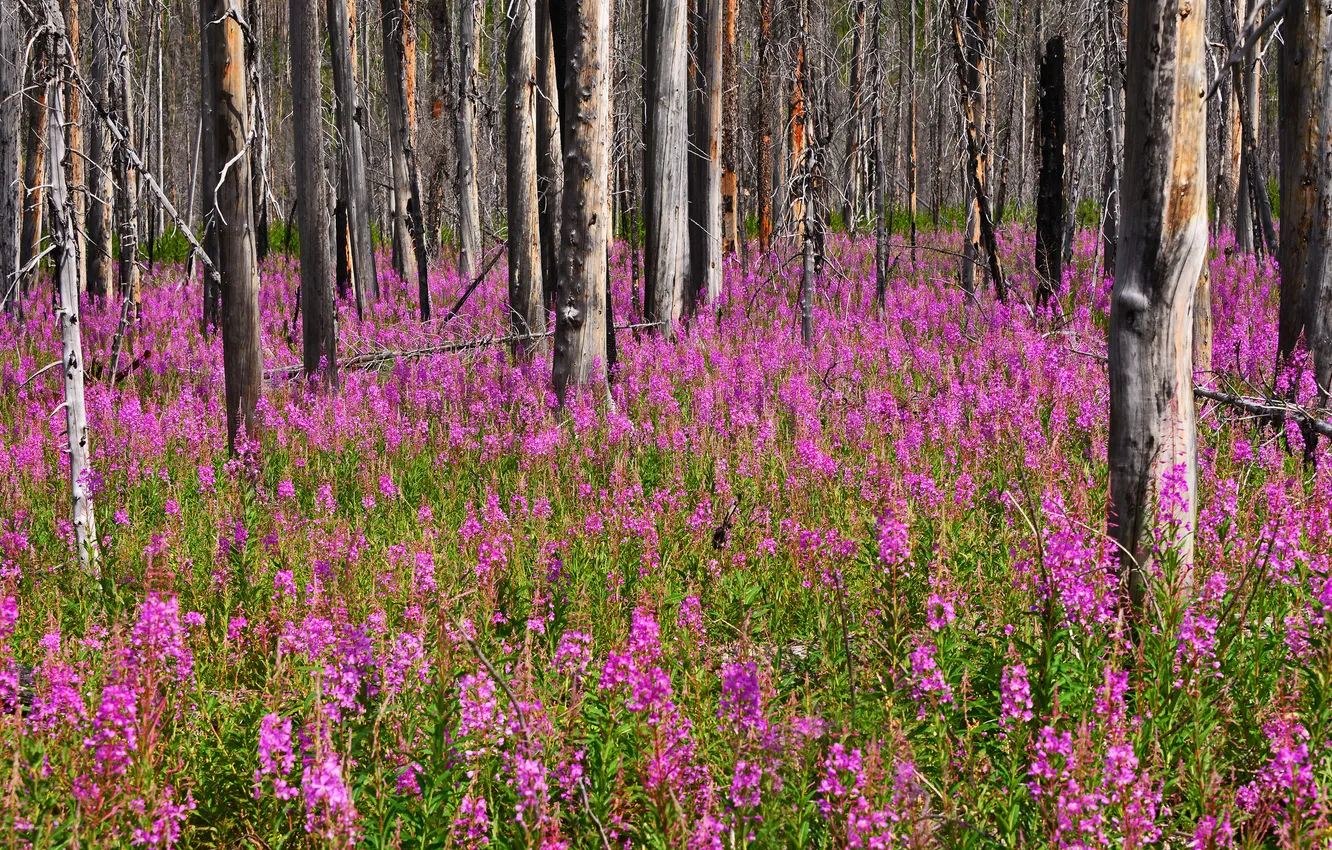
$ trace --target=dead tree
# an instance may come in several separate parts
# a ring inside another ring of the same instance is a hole
[[[1118,192],[1121,176],[1121,162],[1123,142],[1123,108],[1121,34],[1121,8],[1118,2],[1108,2],[1103,15],[1103,32],[1105,53],[1104,140],[1105,147],[1102,192],[1103,213],[1102,218],[1103,272],[1107,277],[1114,274],[1119,226],[1119,212],[1120,200]]]
[[[849,111],[844,166],[846,181],[842,211],[844,227],[848,233],[855,233],[861,193],[860,189],[863,170],[859,163],[864,122],[862,115],[862,81],[867,18],[865,0],[855,0],[852,7],[853,14],[852,49],[850,65],[848,107]],[[877,45],[878,37],[877,31],[875,35]]]
[[[28,67],[27,94],[21,99],[26,108],[23,138],[23,172],[22,195],[23,200],[18,262],[19,272],[18,289],[19,305],[28,292],[35,273],[43,222],[44,196],[43,190],[46,125],[47,118],[46,89],[35,76],[48,60],[41,54],[45,47],[45,40],[40,40],[33,48]],[[38,25],[26,13],[20,18],[30,21],[32,30]]]
[[[1187,16],[1170,0],[1130,0],[1125,85],[1127,102],[1135,105],[1126,115],[1125,158],[1121,189],[1122,230],[1119,244],[1109,324],[1110,431],[1108,449],[1110,476],[1109,531],[1119,545],[1118,554],[1132,602],[1140,607],[1147,596],[1153,546],[1173,546],[1177,554],[1182,587],[1191,585],[1196,504],[1196,442],[1191,363],[1193,296],[1207,249],[1206,104],[1200,93],[1206,90],[1205,8],[1196,7]],[[1166,525],[1158,523],[1161,510],[1183,503]]]
[[[541,287],[541,256],[537,164],[536,115],[538,97],[536,75],[536,49],[534,0],[509,0],[506,48],[507,100],[506,154],[507,182],[509,306],[513,335],[524,341],[514,343],[515,355],[531,357],[545,354],[546,314]]]
[[[685,0],[648,0],[646,21],[644,91],[646,106],[644,168],[645,279],[644,312],[646,321],[659,325],[667,336],[672,335],[681,313],[690,261],[688,221],[687,150],[688,138],[687,17]]]
[[[565,125],[563,216],[552,381],[561,405],[567,404],[571,387],[606,378],[607,253],[611,226],[609,197],[610,157],[610,0],[579,0],[568,5],[565,43],[568,80],[565,88],[568,110],[561,109]]]
[[[1303,307],[1306,273],[1309,262],[1309,242],[1314,210],[1317,162],[1320,156],[1317,122],[1319,77],[1326,77],[1328,69],[1317,70],[1322,32],[1329,25],[1320,0],[1294,0],[1286,4],[1278,62],[1278,129],[1280,197],[1280,234],[1277,257],[1280,268],[1280,304],[1278,334],[1278,365],[1286,363],[1294,351],[1305,325]]]
[[[64,87],[68,79],[65,28],[52,0],[46,0],[44,21],[45,91],[47,139],[46,182],[50,213],[49,225],[58,298],[57,309],[61,338],[67,451],[69,458],[71,514],[81,565],[88,570],[95,564],[97,540],[93,503],[87,480],[90,452],[84,392],[84,363],[81,338],[78,238],[75,223],[75,209],[66,178],[73,152],[66,149],[64,136],[66,120],[63,103]]]
[[[481,250],[480,218],[477,179],[476,135],[476,82],[480,41],[479,0],[459,0],[459,56],[460,60],[459,91],[457,106],[458,195],[459,209],[459,272],[462,280],[469,281],[474,276]]]
[[[217,238],[216,261],[220,277],[224,377],[229,450],[235,453],[242,432],[251,438],[257,437],[259,425],[254,412],[263,388],[263,360],[258,296],[259,286],[253,220],[250,166],[245,144],[249,135],[248,78],[245,67],[244,33],[233,4],[225,0],[205,0],[203,6],[205,25],[203,36],[208,54],[208,86],[201,96],[209,102],[210,126],[204,130],[215,138],[214,173],[205,173],[205,181],[215,186],[214,215]]]
[[[85,148],[83,139],[81,97],[75,83],[70,79],[63,90],[65,127],[68,155],[68,188],[72,203],[72,221],[75,233],[77,276],[83,280],[83,259],[86,254],[85,238],[86,222]],[[63,0],[61,7],[70,64],[73,71],[78,72],[81,37],[79,0]]]
[[[20,123],[20,98],[9,96],[0,99],[0,186],[9,187],[0,192],[0,308],[8,312],[17,310],[20,305],[18,286],[19,253],[18,224],[22,213],[18,188],[20,179],[19,131]],[[0,91],[17,92],[22,84],[21,58],[25,47],[21,33],[17,0],[0,0]]]
[[[760,17],[757,38],[759,89],[753,108],[753,134],[757,149],[755,153],[756,170],[755,181],[759,249],[765,253],[770,252],[773,226],[772,202],[774,161],[771,110],[775,109],[777,87],[775,65],[775,46],[772,41],[773,0],[760,0]]]
[[[110,362],[111,375],[117,375],[126,337],[139,303],[140,270],[138,264],[139,234],[138,228],[139,208],[138,170],[131,165],[130,151],[135,145],[133,130],[134,107],[131,70],[131,57],[128,0],[112,0],[112,20],[108,22],[108,31],[111,35],[111,103],[114,115],[125,136],[124,140],[115,146],[113,156],[116,186],[116,228],[119,241],[118,274],[121,302],[119,321],[113,338]]]
[[[420,213],[420,181],[415,158],[415,115],[414,104],[415,54],[414,22],[406,7],[411,0],[381,0],[384,47],[384,67],[393,185],[393,253],[395,269],[406,285],[417,280],[421,319],[429,319],[430,306],[427,271],[424,260],[424,235]]]
[[[885,306],[889,267],[888,263],[889,243],[889,211],[886,204],[887,186],[885,139],[886,134],[883,95],[886,83],[883,52],[881,48],[881,24],[883,0],[877,2],[873,29],[874,83],[874,117],[873,122],[875,183],[873,192],[876,242],[875,261],[876,305],[881,311]]]
[[[986,176],[988,172],[988,143],[979,123],[984,121],[985,97],[983,87],[985,50],[988,43],[989,0],[967,0],[967,27],[970,34],[964,38],[961,22],[955,13],[953,21],[954,51],[962,98],[966,140],[969,160],[968,168],[974,225],[968,232],[970,257],[978,257],[983,249],[998,300],[1006,301],[1006,284],[999,259],[995,229],[986,188]],[[963,261],[963,285],[970,290],[966,275],[973,266],[972,261]]]
[[[1332,68],[1332,21],[1324,19],[1319,41],[1318,65],[1321,69],[1316,78],[1315,90],[1317,110],[1316,123],[1317,128],[1314,195],[1315,201],[1308,248],[1308,263],[1302,309],[1306,322],[1305,332],[1315,380],[1318,387],[1320,405],[1326,405],[1332,392],[1332,83],[1329,79],[1329,72]]]
[[[722,209],[722,250],[724,254],[736,254],[740,239],[739,142],[739,81],[737,71],[737,28],[738,0],[724,0],[722,75],[722,137],[721,150],[722,160],[721,183]]]
[[[542,256],[543,299],[548,308],[555,305],[559,270],[558,248],[562,210],[563,164],[560,119],[560,90],[557,77],[550,6],[551,0],[536,0],[536,43],[538,94],[536,127],[538,150],[539,219]]]
[[[1038,299],[1044,305],[1062,285],[1064,195],[1064,154],[1066,142],[1065,117],[1064,41],[1062,36],[1054,36],[1046,42],[1039,62],[1039,130],[1041,161],[1037,194],[1036,267],[1040,277],[1038,284]]]
[[[1237,121],[1240,129],[1240,165],[1234,224],[1238,251],[1251,255],[1255,251],[1256,199],[1251,197],[1250,188],[1253,173],[1258,164],[1254,161],[1248,132],[1244,127],[1256,128],[1259,120],[1261,91],[1259,85],[1256,49],[1250,45],[1243,55],[1242,63],[1234,68],[1232,87],[1236,100]],[[1237,9],[1233,31],[1228,27],[1222,27],[1227,38],[1228,47],[1232,46],[1231,41],[1239,32],[1253,0],[1236,0]]]
[[[345,219],[345,231],[350,263],[349,270],[356,301],[358,316],[363,316],[368,302],[378,300],[379,292],[370,221],[370,204],[361,124],[358,118],[361,107],[357,85],[355,53],[352,47],[352,33],[346,0],[327,0],[326,9],[335,100],[335,117],[339,140],[339,203]]]
[[[207,94],[211,89],[213,74],[211,52],[207,38],[200,37],[200,80],[201,90],[200,105],[201,203],[202,241],[205,254],[210,257],[220,256],[216,198],[217,178],[221,170],[218,158],[216,139],[213,134],[214,123],[213,104]],[[216,280],[205,273],[201,287],[203,302],[202,309],[201,330],[206,334],[209,328],[219,329],[222,321],[222,291],[220,274]],[[209,3],[201,1],[199,27],[201,34],[205,34],[210,27]]]
[[[917,243],[918,190],[917,183],[917,57],[916,44],[918,36],[917,25],[917,0],[908,0],[910,7],[910,41],[907,47],[908,121],[907,164],[907,210],[909,221],[910,244],[914,247]],[[911,257],[915,260],[914,249]]]
[[[109,134],[101,121],[87,121],[87,179],[85,288],[89,294],[103,300],[111,289],[113,241],[114,190],[111,178],[111,142]],[[84,91],[92,105],[104,112],[109,111],[110,60],[107,28],[109,24],[108,5],[105,0],[96,0],[92,6],[90,90]]]
[[[337,317],[333,291],[333,275],[326,173],[324,136],[321,117],[323,99],[321,81],[322,51],[317,0],[289,0],[294,146],[300,153],[295,158],[296,192],[300,213],[300,281],[304,371],[310,378],[322,370],[326,381],[333,387],[338,384],[337,343]]]
[[[690,273],[689,309],[695,313],[700,303],[715,304],[720,295],[722,274],[721,213],[721,97],[723,0],[697,0],[695,43],[696,69],[689,149],[690,159],[689,197]]]

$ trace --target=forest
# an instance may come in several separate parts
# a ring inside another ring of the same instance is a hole
[[[0,842],[14,847],[475,848],[738,850],[742,848],[1332,848],[1332,624],[1332,4],[1309,0],[472,0],[198,0],[0,0],[0,765]]]

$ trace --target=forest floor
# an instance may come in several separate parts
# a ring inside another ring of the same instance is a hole
[[[59,341],[45,289],[30,298],[26,323],[0,322],[0,722],[0,832],[28,845],[530,847],[1196,847],[1325,845],[1329,836],[1332,651],[1332,461],[1325,442],[1315,471],[1272,429],[1209,403],[1199,408],[1200,517],[1191,597],[1168,544],[1159,545],[1153,602],[1138,620],[1125,610],[1105,529],[1108,386],[1103,360],[1109,284],[1095,270],[1095,233],[1081,233],[1059,302],[1043,312],[958,289],[955,257],[926,250],[898,258],[882,312],[875,309],[871,243],[832,238],[809,350],[799,342],[799,262],[754,258],[748,274],[728,259],[724,297],[675,341],[622,329],[610,392],[586,391],[559,413],[547,363],[517,364],[502,345],[420,355],[419,349],[506,333],[503,262],[449,324],[416,322],[413,290],[383,273],[384,299],[362,323],[341,303],[342,356],[419,351],[344,371],[337,395],[291,377],[300,361],[294,262],[278,256],[266,263],[261,298],[269,383],[261,444],[227,459],[219,336],[201,336],[199,286],[166,267],[146,279],[129,376],[109,387],[104,372],[120,304],[90,305],[83,312],[100,570],[82,572],[71,539],[57,371],[24,381],[58,355]],[[1275,354],[1276,276],[1272,263],[1227,254],[1228,242],[1213,246],[1214,371],[1198,380],[1228,388],[1269,387]],[[1014,290],[1032,291],[1031,232],[1011,229],[1001,245]],[[627,249],[616,247],[612,286],[618,322],[637,322]],[[463,288],[453,272],[434,272],[435,305],[451,305]],[[926,238],[956,251],[957,236]]]

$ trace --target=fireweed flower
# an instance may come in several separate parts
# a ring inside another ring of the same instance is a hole
[[[1001,716],[1000,725],[1007,730],[1016,724],[1029,722],[1033,717],[1032,708],[1033,704],[1025,664],[1005,665],[1002,673],[1000,685],[1001,697]]]
[[[474,797],[469,793],[464,796],[459,806],[458,815],[454,822],[454,838],[461,846],[482,847],[489,844],[490,821],[485,797]]]
[[[191,677],[193,669],[193,655],[185,643],[185,632],[180,620],[178,600],[174,597],[165,598],[158,594],[150,594],[141,606],[138,620],[131,634],[130,666],[137,670],[145,670],[159,664],[183,681]]]
[[[132,833],[131,843],[137,846],[160,847],[174,847],[179,839],[182,825],[188,817],[188,813],[197,807],[191,792],[187,792],[185,799],[176,803],[175,788],[169,785],[163,789],[162,796],[152,814],[152,822],[147,828],[135,828]]]
[[[302,790],[306,813],[305,830],[333,844],[354,844],[357,836],[356,823],[357,814],[351,797],[351,793],[343,777],[341,762],[336,752],[324,741],[323,752],[306,756],[302,776]]]
[[[138,728],[137,693],[130,687],[118,684],[110,684],[103,689],[100,705],[94,718],[91,734],[84,739],[84,747],[92,751],[97,772],[103,775],[123,775],[129,767],[132,755],[138,749]]]
[[[910,653],[912,696],[918,703],[918,717],[924,717],[927,705],[945,705],[953,702],[953,693],[936,660],[937,651],[934,645],[929,643],[922,643]]]
[[[275,797],[279,800],[289,800],[296,796],[298,790],[286,781],[296,766],[292,743],[292,719],[271,712],[262,718],[258,744],[259,767],[254,771],[254,795],[256,800],[261,798],[264,777],[272,777]]]
[[[738,730],[760,733],[766,729],[762,707],[762,695],[755,662],[743,662],[728,664],[722,671],[722,694],[718,712],[721,719]]]

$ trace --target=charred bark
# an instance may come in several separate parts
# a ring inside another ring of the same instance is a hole
[[[537,92],[534,0],[511,0],[506,44],[507,98],[506,158],[507,170],[508,256],[508,289],[510,316],[514,336],[522,340],[514,344],[515,356],[531,357],[545,355],[546,313],[542,296],[536,129]]]
[[[1064,152],[1066,143],[1065,108],[1064,43],[1062,35],[1047,40],[1040,59],[1039,76],[1039,131],[1041,160],[1039,184],[1037,192],[1036,267],[1039,274],[1038,300],[1046,304],[1062,284],[1062,270],[1064,223]]]
[[[647,0],[644,91],[646,106],[644,134],[645,273],[644,312],[646,321],[658,324],[666,335],[671,336],[679,320],[686,291],[690,261],[688,214],[687,148],[688,142],[687,16],[685,0]]]

